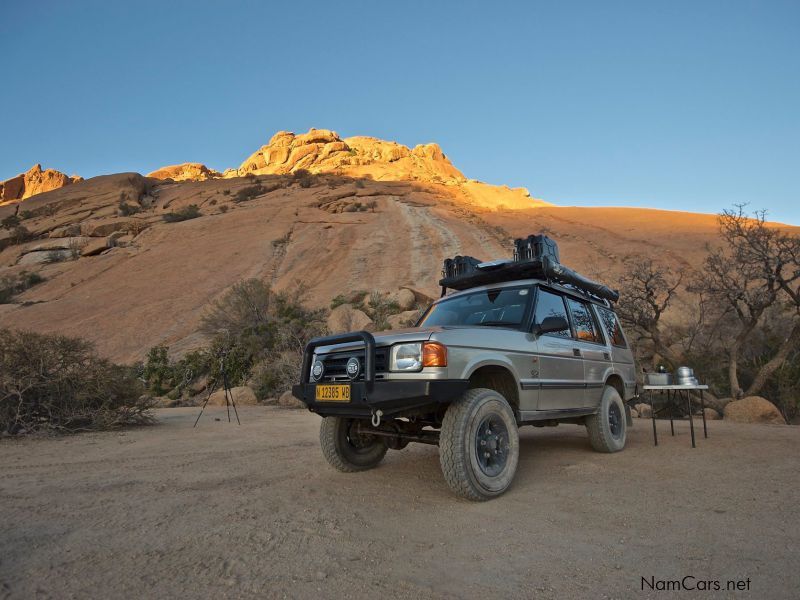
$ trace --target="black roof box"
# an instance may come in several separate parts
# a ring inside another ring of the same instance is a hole
[[[446,259],[443,264],[442,277],[439,282],[443,289],[464,290],[480,286],[532,278],[550,281],[572,287],[583,293],[599,299],[615,302],[619,299],[619,293],[602,284],[585,277],[560,263],[558,247],[555,241],[544,235],[533,235],[515,240],[514,260],[503,259],[487,262],[482,262],[471,256],[457,256],[452,259]]]

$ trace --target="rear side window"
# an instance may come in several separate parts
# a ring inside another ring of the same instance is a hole
[[[612,311],[598,307],[598,312],[609,340],[611,340],[612,345],[622,347],[627,347],[618,318]]]
[[[577,339],[583,341],[601,343],[603,342],[599,329],[588,304],[571,298],[567,298],[567,303],[570,310]]]
[[[540,324],[548,317],[561,317],[569,323],[564,303],[563,298],[559,295],[540,289],[538,293],[535,314],[535,323]],[[567,338],[572,337],[569,330],[555,332],[544,334],[548,335]]]

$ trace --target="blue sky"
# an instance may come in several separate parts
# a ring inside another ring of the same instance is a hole
[[[0,0],[0,66],[5,79],[0,100],[0,180],[16,174],[36,163],[85,176],[124,171],[146,172],[168,164],[197,160],[218,169],[235,166],[279,129],[304,131],[313,126],[333,129],[344,135],[372,135],[409,144],[436,141],[467,176],[492,183],[527,187],[534,196],[562,205],[626,205],[713,212],[747,201],[752,208],[766,208],[771,219],[800,225],[800,2],[441,2],[31,2]]]

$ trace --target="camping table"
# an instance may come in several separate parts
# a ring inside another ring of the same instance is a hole
[[[667,393],[667,401],[666,406],[661,409],[677,406],[679,402],[685,398],[690,424],[692,448],[696,447],[690,395],[690,391],[699,391],[704,433],[704,438],[708,437],[703,396],[703,391],[708,389],[708,385],[644,385],[643,389],[649,397],[650,402],[654,441],[656,447],[658,444],[656,425],[656,411],[654,405],[654,392]],[[675,436],[673,416],[671,410],[670,415],[670,423],[672,436]]]

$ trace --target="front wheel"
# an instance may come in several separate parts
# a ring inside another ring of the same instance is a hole
[[[605,386],[604,392],[598,412],[586,418],[586,426],[592,448],[599,452],[610,453],[622,450],[626,442],[627,428],[625,408],[618,391],[612,386]]]
[[[342,472],[356,472],[373,468],[383,459],[387,451],[387,446],[383,439],[373,435],[358,433],[358,420],[339,417],[324,417],[320,429],[320,443],[323,454],[330,465]]]
[[[443,474],[448,485],[458,495],[474,501],[488,500],[505,492],[510,485],[516,472],[519,454],[519,442],[517,425],[513,411],[504,397],[493,389],[469,389],[464,396],[450,405],[444,417],[440,433],[440,461]]]

